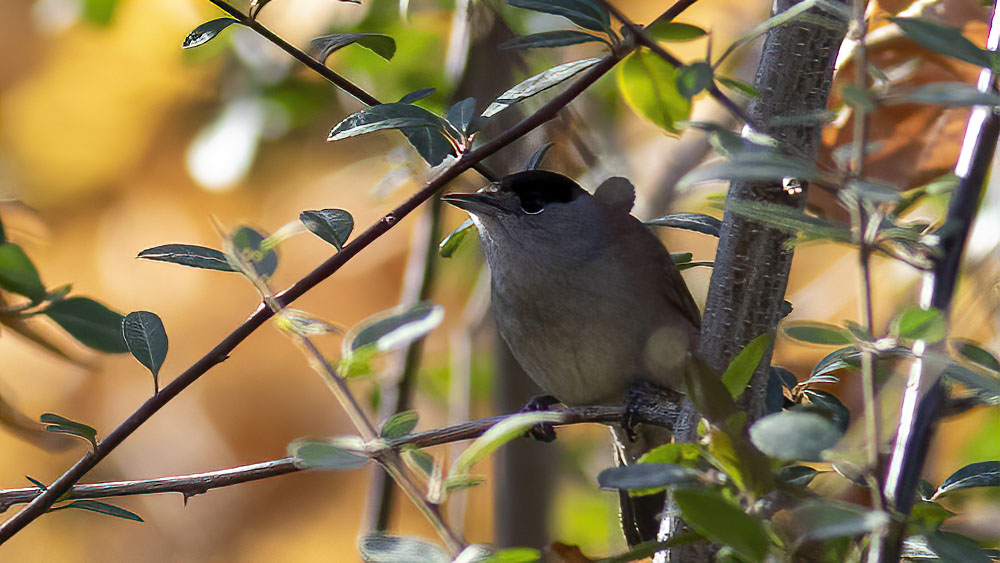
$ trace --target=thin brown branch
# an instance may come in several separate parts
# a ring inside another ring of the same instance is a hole
[[[215,489],[303,471],[295,465],[292,457],[209,472],[143,480],[122,481],[76,485],[72,487],[65,499],[90,499],[166,493],[179,493],[189,498]],[[452,425],[405,436],[389,441],[384,449],[397,451],[404,447],[426,448],[477,438],[494,425],[512,415],[502,415]],[[624,408],[615,406],[587,406],[568,408],[559,412],[565,417],[559,426],[589,423],[613,423],[621,420]],[[0,512],[4,512],[13,505],[30,502],[42,493],[36,486],[16,489],[0,490]]]

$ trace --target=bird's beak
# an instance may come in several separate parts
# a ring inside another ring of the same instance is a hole
[[[495,213],[504,209],[493,194],[489,193],[450,193],[441,197],[441,200],[470,213]]]

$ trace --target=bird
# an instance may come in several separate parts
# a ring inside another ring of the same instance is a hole
[[[669,252],[649,228],[631,214],[636,190],[626,178],[611,177],[591,194],[566,175],[544,170],[515,172],[472,193],[448,193],[442,200],[467,212],[477,229],[490,271],[492,308],[498,330],[518,362],[541,389],[567,405],[623,404],[633,385],[640,381],[684,393],[684,370],[697,343],[701,314]],[[663,498],[622,496],[622,523],[629,544],[655,538],[658,525],[654,517],[663,510]],[[669,430],[641,424],[634,433],[631,428],[613,427],[618,464],[633,464],[646,450],[671,440]]]

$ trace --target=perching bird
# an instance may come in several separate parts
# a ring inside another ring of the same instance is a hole
[[[443,200],[468,212],[479,231],[492,279],[492,304],[499,331],[528,375],[544,390],[568,405],[622,404],[633,382],[645,380],[683,393],[685,362],[697,343],[700,313],[669,253],[648,228],[630,214],[635,195],[633,186],[623,178],[609,178],[591,195],[569,178],[552,172],[533,170],[513,174],[472,194],[445,194]],[[662,499],[647,499],[645,509],[632,504],[623,496],[623,527],[630,542],[655,538],[656,516],[663,509]],[[615,428],[619,462],[632,463],[645,451],[669,440],[669,431],[655,427],[641,427],[631,438],[621,428]],[[634,524],[625,521],[634,510]]]

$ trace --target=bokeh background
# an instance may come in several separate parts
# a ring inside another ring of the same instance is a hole
[[[160,381],[169,380],[226,335],[257,306],[255,290],[238,276],[137,260],[139,250],[173,241],[219,247],[214,222],[276,231],[305,209],[344,208],[363,229],[415,190],[428,172],[395,132],[326,144],[328,129],[361,106],[248,30],[233,26],[201,48],[182,52],[180,42],[196,25],[222,14],[205,0],[3,0],[0,5],[0,209],[9,237],[27,250],[50,288],[72,282],[76,294],[91,296],[122,312],[150,309],[163,317],[171,347]],[[12,561],[307,561],[356,559],[356,540],[363,525],[370,467],[353,471],[302,473],[210,492],[184,501],[179,494],[120,499],[115,503],[143,515],[143,524],[72,510],[44,516],[3,547],[0,559]],[[267,326],[160,412],[87,477],[88,482],[179,475],[280,458],[295,437],[349,434],[350,426],[324,384],[285,336]],[[262,11],[260,21],[300,47],[323,32],[376,31],[394,36],[399,50],[390,63],[355,45],[331,56],[330,66],[385,101],[430,85],[438,90],[424,105],[438,111],[459,92],[477,96],[481,105],[533,71],[597,52],[593,44],[519,55],[476,47],[481,22],[471,26],[471,47],[456,39],[456,2],[364,0],[360,6],[328,0],[275,0]],[[540,143],[557,142],[545,167],[576,175],[590,188],[613,173],[629,177],[641,192],[637,213],[648,217],[670,209],[721,214],[712,206],[725,187],[711,184],[680,193],[671,189],[678,176],[711,154],[703,136],[670,137],[626,108],[610,75],[572,105],[560,119],[490,163],[498,170],[514,170]],[[5,329],[0,335],[0,398],[30,419],[51,411],[94,426],[105,435],[150,395],[149,374],[130,357],[92,354],[41,320],[35,328],[57,340],[75,361],[63,360]],[[414,402],[424,430],[461,418],[494,415],[498,388],[492,321],[475,298],[483,260],[471,239],[451,259],[442,259],[433,299],[447,308],[446,322],[429,339]],[[579,545],[590,556],[609,554],[623,545],[615,524],[616,496],[597,490],[593,476],[612,461],[603,427],[577,427],[560,431],[559,446],[546,446],[555,480],[547,538]],[[295,305],[346,327],[401,301],[411,254],[424,243],[420,209]],[[797,250],[788,296],[796,318],[838,322],[856,317],[856,258],[846,246],[806,245]],[[996,222],[977,227],[956,306],[952,335],[974,339],[997,352]],[[1000,414],[979,409],[942,426],[927,474],[935,483],[968,462],[1000,458]],[[51,482],[86,450],[79,442],[38,444],[0,426],[0,489],[28,486],[24,476]],[[889,146],[877,158],[907,171],[907,182],[950,166],[963,128],[964,113],[926,116],[909,127],[934,137],[924,146]],[[495,496],[514,497],[535,475],[516,475],[496,491],[489,462],[482,465],[488,482],[461,495],[453,512],[471,541],[493,542]],[[770,1],[702,0],[681,18],[711,30],[716,50],[764,19]],[[876,326],[884,326],[895,312],[916,300],[920,279],[914,269],[876,258]],[[331,254],[330,246],[305,233],[282,244],[275,287],[289,285]],[[801,376],[826,352],[779,340],[775,360]],[[668,248],[711,261],[715,240],[695,233],[664,232]],[[559,18],[536,16],[502,6],[503,25],[521,32],[567,27]],[[949,2],[952,15],[980,45],[984,36],[975,2]],[[434,538],[428,526],[404,502],[393,519],[393,530]],[[615,2],[638,22],[649,21],[669,3],[635,0]],[[730,75],[752,79],[755,51],[750,46],[730,61]],[[703,304],[711,270],[697,267],[684,273],[698,302]],[[980,537],[1000,537],[997,518],[967,518],[963,524]],[[980,516],[998,511],[995,501],[981,495],[952,501]],[[705,58],[706,40],[670,46],[685,61]],[[857,381],[848,376],[836,391],[853,410],[858,403]],[[696,102],[697,119],[729,121],[710,100]],[[873,124],[873,135],[896,139],[900,118]],[[940,197],[915,212],[933,218],[942,212]],[[931,73],[932,81],[972,76],[967,70]],[[468,172],[452,188],[476,188],[482,180]],[[995,185],[983,203],[995,219],[999,204]],[[378,380],[357,381],[358,396],[371,397]],[[330,357],[339,354],[338,338],[320,340]],[[443,217],[446,232],[464,219],[450,210]],[[471,370],[451,369],[467,351]],[[830,146],[842,142],[833,128],[824,137]],[[835,215],[835,204],[815,202]],[[442,460],[456,452],[442,447]]]

